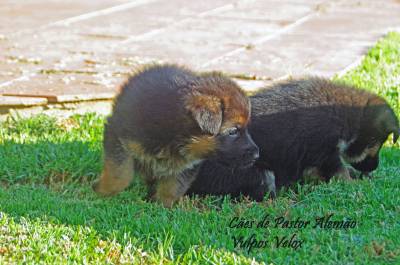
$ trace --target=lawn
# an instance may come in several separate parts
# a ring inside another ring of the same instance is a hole
[[[282,191],[276,200],[256,203],[245,200],[236,204],[227,198],[210,197],[203,199],[184,199],[171,210],[144,200],[145,192],[143,184],[137,181],[126,191],[112,198],[100,198],[91,191],[90,184],[101,172],[103,117],[89,114],[62,119],[40,116],[27,119],[10,119],[0,125],[0,263],[80,263],[193,264],[288,264],[400,264],[400,155],[399,144],[393,146],[388,142],[381,154],[381,165],[372,178],[350,182],[336,181],[316,186],[297,186],[295,190]],[[360,66],[340,78],[346,82],[372,90],[385,97],[400,115],[400,33],[390,33],[370,50]]]

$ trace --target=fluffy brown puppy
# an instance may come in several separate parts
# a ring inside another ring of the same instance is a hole
[[[194,177],[195,165],[209,157],[228,157],[229,164],[237,164],[244,167],[252,165],[258,157],[258,149],[247,132],[247,126],[250,115],[250,103],[244,93],[234,82],[218,73],[199,75],[184,68],[172,65],[149,66],[131,77],[123,86],[114,103],[112,115],[108,118],[104,134],[104,169],[100,178],[93,186],[94,190],[103,195],[113,195],[123,190],[130,184],[133,174],[137,173],[142,176],[149,187],[149,195],[152,199],[162,202],[164,206],[169,207],[186,192]]]
[[[393,111],[384,99],[374,94],[342,84],[319,78],[306,78],[306,79],[286,81],[264,89],[251,97],[252,115],[249,132],[260,149],[260,158],[253,167],[246,169],[233,169],[224,167],[212,160],[208,160],[203,163],[197,178],[188,193],[193,194],[212,194],[217,195],[230,194],[237,197],[240,193],[247,195],[256,200],[262,200],[266,191],[270,191],[274,194],[275,185],[274,178],[278,188],[285,185],[289,185],[295,181],[302,180],[304,175],[311,172],[324,180],[328,180],[334,176],[349,179],[350,175],[345,163],[349,163],[353,168],[365,174],[376,169],[379,163],[379,151],[389,135],[393,133],[393,143],[399,138],[399,122]]]

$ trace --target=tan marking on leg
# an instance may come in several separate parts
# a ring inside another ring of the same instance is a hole
[[[109,196],[114,195],[120,192],[129,186],[133,177],[133,163],[131,158],[127,158],[121,163],[117,163],[109,159],[105,159],[104,168],[101,177],[93,184],[93,188],[95,192],[104,196]]]
[[[157,184],[156,192],[154,195],[153,199],[157,201],[162,203],[165,207],[169,208],[172,207],[173,203],[180,197],[178,193],[179,188],[179,184],[176,178],[174,177],[164,177],[160,178]]]

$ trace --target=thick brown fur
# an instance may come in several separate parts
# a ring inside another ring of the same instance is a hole
[[[312,172],[325,181],[335,176],[346,179],[350,179],[350,174],[344,162],[350,163],[353,168],[366,174],[376,169],[379,163],[379,151],[389,135],[393,134],[394,143],[399,136],[399,122],[393,111],[384,99],[374,94],[339,83],[320,78],[307,78],[299,80],[291,80],[276,84],[260,91],[251,97],[252,111],[252,116],[249,130],[252,137],[260,149],[260,158],[253,167],[246,169],[235,169],[224,167],[212,160],[208,160],[202,163],[198,177],[191,187],[188,193],[193,194],[211,194],[218,195],[229,194],[236,196],[240,194],[248,195],[256,200],[261,200],[268,191],[274,192],[275,186],[271,182],[275,178],[277,188],[285,186],[302,179],[307,172]]]
[[[224,156],[225,152],[231,157],[232,163],[239,162],[245,166],[252,164],[258,156],[258,149],[247,132],[247,124],[250,117],[250,103],[242,90],[231,80],[218,73],[212,73],[201,75],[184,68],[173,65],[154,65],[143,69],[131,77],[123,86],[114,103],[112,115],[108,118],[104,134],[104,169],[100,178],[93,186],[94,190],[103,195],[113,195],[125,189],[131,181],[133,175],[137,173],[143,177],[149,189],[149,196],[154,200],[161,202],[168,207],[186,192],[194,178],[193,169],[196,165],[206,158]],[[236,137],[229,135],[233,128],[239,128]]]

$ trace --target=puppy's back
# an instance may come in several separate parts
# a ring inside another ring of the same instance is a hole
[[[370,98],[376,96],[364,90],[357,90],[343,83],[337,82],[333,82],[327,79],[315,77],[310,77],[296,80],[289,80],[278,83],[258,91],[255,95],[251,96],[252,108],[252,113],[259,115],[268,114],[305,108],[331,107],[333,106],[364,107]]]

